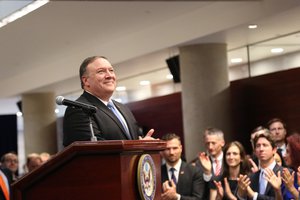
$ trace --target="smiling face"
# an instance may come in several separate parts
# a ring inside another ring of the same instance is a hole
[[[233,145],[228,148],[227,152],[225,152],[226,159],[226,163],[227,163],[229,167],[235,167],[239,165],[240,165],[241,161],[241,157],[239,148],[237,146]]]
[[[85,73],[81,78],[84,86],[83,86],[85,90],[89,92],[95,96],[105,101],[108,101],[112,95],[116,87],[116,76],[114,72],[114,70],[110,62],[107,60],[103,58],[98,58],[94,60],[94,61],[87,65],[86,71]]]

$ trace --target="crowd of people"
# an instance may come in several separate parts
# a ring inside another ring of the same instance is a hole
[[[216,200],[227,199],[234,200],[239,199],[264,200],[299,199],[300,186],[300,157],[297,153],[300,149],[300,133],[292,133],[287,137],[286,124],[281,120],[276,118],[269,121],[266,127],[258,126],[251,134],[252,154],[247,155],[242,144],[237,141],[225,142],[223,131],[216,128],[208,128],[204,131],[203,138],[206,148],[206,152],[200,152],[198,156],[190,162],[186,162],[182,157],[182,146],[180,137],[173,133],[166,134],[160,139],[166,141],[166,149],[161,152],[164,163],[161,168],[162,200]],[[123,140],[150,140],[155,130],[151,129],[144,135],[130,110],[124,105],[111,99],[112,95],[116,88],[116,75],[113,67],[105,56],[93,56],[85,59],[80,65],[79,72],[80,81],[83,93],[76,101],[96,107],[95,113],[83,108],[69,106],[65,111],[63,126],[63,145],[67,146],[76,141]],[[18,156],[14,153],[8,153],[1,158],[0,183],[0,199],[9,200],[9,184],[18,178]],[[48,159],[50,155],[29,154],[25,168],[27,172],[33,170]]]
[[[285,123],[281,119],[275,118],[270,120],[266,128],[262,126],[255,128],[251,135],[251,142],[253,149],[252,154],[247,155],[243,145],[237,141],[233,141],[225,143],[223,131],[216,128],[207,128],[204,132],[204,136],[203,140],[206,148],[206,152],[200,152],[198,157],[193,160],[189,163],[185,163],[181,157],[182,151],[182,144],[179,136],[173,133],[164,135],[161,139],[167,142],[167,148],[161,154],[165,163],[162,167],[162,200],[192,199],[199,200],[219,200],[223,199],[236,200],[243,200],[247,199],[256,200],[298,200],[300,191],[300,157],[298,153],[300,150],[300,134],[296,132],[292,133],[287,138],[287,132]]]
[[[19,159],[17,153],[13,152],[9,152],[4,154],[1,158],[0,165],[0,200],[9,200],[10,198],[10,193],[11,187],[10,187],[12,183],[24,175],[32,171],[40,166],[47,161],[51,157],[49,153],[45,152],[39,153],[41,154],[35,153],[31,153],[27,155],[26,162],[23,167],[24,173],[20,174],[19,171]]]

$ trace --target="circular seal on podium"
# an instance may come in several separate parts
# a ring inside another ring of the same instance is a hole
[[[152,158],[149,154],[145,154],[141,156],[138,163],[138,168],[137,175],[138,187],[141,199],[144,200],[153,200],[155,195],[156,187],[156,171],[154,162]]]

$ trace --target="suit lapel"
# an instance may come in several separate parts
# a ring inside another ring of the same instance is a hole
[[[275,173],[276,177],[279,170],[280,170],[280,166],[276,164],[273,169],[273,172]],[[265,192],[265,194],[268,194],[272,188],[271,184],[268,182]]]
[[[177,182],[177,186],[176,186],[179,192],[181,188],[184,188],[183,182],[184,184],[185,180],[184,182],[185,176],[185,172],[184,170],[187,164],[186,163],[182,161],[180,168]]]
[[[92,103],[92,105],[96,106],[100,111],[101,112],[109,116],[117,125],[122,131],[123,135],[128,139],[129,139],[125,131],[123,126],[119,120],[107,106],[101,101],[96,97],[92,95],[85,91],[84,90],[84,94],[83,94],[88,101]],[[126,122],[126,117],[120,108],[119,104],[118,107],[115,102],[114,100],[114,103],[119,111],[124,117]],[[130,132],[132,131],[129,128]],[[128,123],[127,124],[128,126]]]

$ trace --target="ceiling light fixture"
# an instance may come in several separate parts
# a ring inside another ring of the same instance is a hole
[[[116,91],[126,91],[126,87],[124,86],[118,86],[116,89]]]
[[[271,53],[281,53],[285,50],[282,48],[273,48],[272,50],[271,48]]]
[[[242,58],[232,58],[231,61],[231,63],[241,63],[243,61]]]
[[[26,6],[4,18],[0,21],[0,28],[18,19],[35,10],[49,2],[49,0],[36,0],[38,1],[34,1]]]
[[[142,80],[144,81],[140,81],[140,83],[138,83],[142,86],[145,86],[150,84],[150,81],[146,80]]]
[[[249,24],[248,27],[250,29],[255,29],[259,26],[256,24]]]
[[[166,79],[171,80],[173,79],[173,75],[172,74],[168,74],[167,76],[166,74]]]

